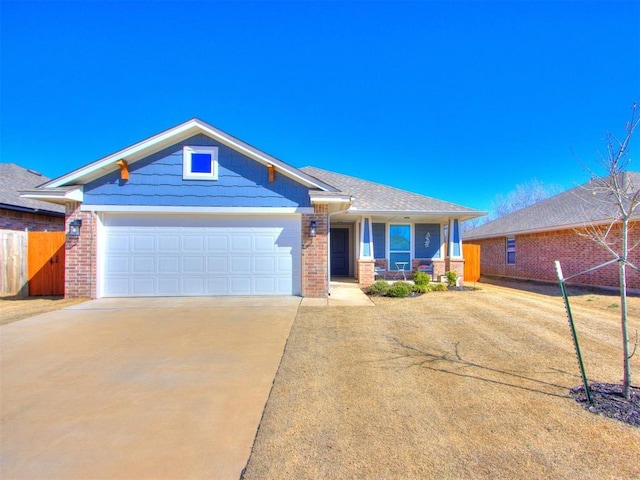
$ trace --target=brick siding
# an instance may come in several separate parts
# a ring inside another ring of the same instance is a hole
[[[57,217],[49,215],[34,213],[17,211],[5,209],[0,209],[0,229],[20,231],[64,231],[65,225],[63,217]]]
[[[66,222],[67,228],[70,221],[81,218],[82,224],[80,231],[80,236],[76,239],[67,238],[66,247],[65,297],[72,298],[85,297],[96,298],[96,281],[97,237],[96,233],[97,225],[97,218],[94,213],[80,211],[80,203],[71,203],[66,206]]]
[[[302,295],[306,297],[314,297],[319,298],[326,297],[328,293],[328,205],[314,205],[314,214],[302,214]],[[317,221],[317,232],[316,237],[309,237],[309,225],[312,220]]]
[[[557,282],[554,262],[559,259],[565,278],[613,259],[611,254],[591,240],[581,236],[571,229],[515,236],[516,248],[516,265],[506,265],[506,237],[470,240],[466,243],[481,245],[481,274],[485,275],[534,280]],[[617,265],[613,264],[569,280],[568,284],[615,288],[619,285]],[[640,272],[627,268],[627,285],[630,290],[640,290]],[[629,244],[633,245],[640,241],[640,222],[634,222],[630,227]],[[630,252],[629,259],[635,266],[640,266],[640,246]]]
[[[357,261],[358,276],[357,276],[359,285],[363,288],[367,287],[371,285],[375,282],[375,263],[373,259],[366,259]]]

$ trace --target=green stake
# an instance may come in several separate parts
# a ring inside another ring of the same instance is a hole
[[[559,260],[555,262],[556,270],[560,285],[561,290],[563,297],[571,331],[577,357],[587,400],[591,406],[593,404],[584,367],[576,331],[570,306],[565,284],[565,278],[564,280]]]

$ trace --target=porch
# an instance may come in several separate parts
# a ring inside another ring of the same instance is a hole
[[[329,251],[330,277],[332,282],[350,278],[355,279],[361,287],[366,287],[379,278],[390,280],[411,280],[415,271],[422,267],[431,275],[434,282],[451,269],[457,272],[462,282],[464,273],[464,260],[459,225],[460,219],[456,217],[431,215],[356,215],[352,213],[338,213],[329,217]]]

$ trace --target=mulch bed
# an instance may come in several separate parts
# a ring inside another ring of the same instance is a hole
[[[630,401],[624,398],[621,384],[595,383],[589,384],[593,404],[589,406],[583,386],[579,386],[575,387],[570,390],[572,397],[586,409],[593,413],[600,414],[623,422],[635,426],[640,426],[640,387],[636,386],[630,386],[631,390]]]

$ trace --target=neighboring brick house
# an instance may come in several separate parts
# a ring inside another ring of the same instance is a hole
[[[34,188],[48,181],[48,178],[37,172],[9,163],[0,163],[0,230],[29,231],[64,231],[64,223],[65,209],[63,205],[56,205],[49,202],[20,197],[20,191]]]
[[[481,275],[553,282],[558,282],[554,264],[559,259],[565,278],[614,259],[611,254],[592,240],[578,234],[587,225],[606,225],[611,223],[616,210],[610,198],[594,189],[593,183],[589,182],[483,225],[464,233],[464,243],[481,245]],[[580,275],[568,281],[569,284],[613,288],[618,288],[619,278],[617,265],[613,264],[591,272]],[[640,292],[640,273],[632,268],[627,268],[627,284],[629,291]],[[640,215],[636,215],[630,225],[629,245],[637,245],[640,241]],[[640,172],[626,172],[623,180],[628,187],[636,192],[640,187]],[[640,268],[640,245],[630,252],[628,260]],[[619,225],[613,229],[610,238],[615,238]]]
[[[66,204],[66,225],[76,227],[78,236],[68,235],[66,257],[66,296],[99,297],[231,295],[298,295],[321,298],[330,294],[330,276],[355,276],[363,287],[374,282],[375,264],[383,266],[388,274],[400,278],[422,261],[433,262],[436,275],[455,269],[462,277],[464,260],[459,230],[460,222],[485,214],[468,208],[394,188],[314,168],[297,169],[200,120],[193,119],[28,191],[25,196]],[[446,250],[444,230],[451,232]]]

